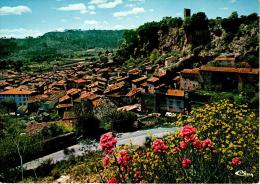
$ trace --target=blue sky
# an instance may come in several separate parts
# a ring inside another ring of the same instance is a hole
[[[254,12],[259,13],[259,0],[0,0],[0,37],[15,37],[38,36],[50,31],[56,30],[61,31],[65,29],[81,29],[85,30],[92,29],[123,29],[136,28],[146,22],[151,21],[160,21],[164,16],[183,17],[183,8],[190,8],[192,13],[195,13],[201,11],[205,12],[208,18],[214,18],[218,16],[223,17],[229,16],[233,11],[237,11],[239,15],[247,15]]]

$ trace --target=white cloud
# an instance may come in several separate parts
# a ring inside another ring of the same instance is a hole
[[[140,13],[144,13],[145,12],[144,8],[140,7],[135,7],[137,8],[133,8],[133,9],[129,11],[125,11],[117,12],[113,13],[114,18],[115,17],[120,17],[118,18],[123,17],[130,15],[136,15]]]
[[[95,10],[95,6],[93,5],[89,5],[88,8],[90,10]]]
[[[129,2],[135,2],[139,4],[141,4],[145,3],[145,0],[129,0]]]
[[[230,0],[230,3],[236,3],[238,1],[236,0]]]
[[[83,24],[88,25],[99,25],[99,22],[95,20],[87,20],[83,22],[85,23]]]
[[[132,8],[136,6],[135,4],[126,4],[125,7]]]
[[[64,22],[68,22],[66,21],[68,20],[64,19],[59,20],[64,23]]]
[[[105,3],[108,1],[106,0],[92,0],[88,3],[91,4],[96,4],[94,5]]]
[[[176,15],[177,16],[181,16],[183,14],[181,12],[177,12]]]
[[[81,20],[81,17],[74,17],[75,20]]]
[[[43,35],[43,33],[37,30],[27,29],[22,28],[18,28],[16,29],[0,29],[0,37],[4,37],[11,38],[9,37],[20,38],[24,38],[30,36],[35,37]]]
[[[122,0],[114,0],[112,1],[111,1],[101,4],[98,5],[99,8],[113,8],[119,5],[120,4],[124,3],[123,2]]]
[[[58,10],[63,11],[78,11],[82,14],[87,13],[87,9],[85,5],[83,3],[80,3],[76,4],[70,4],[67,6],[58,8]]]
[[[19,6],[11,7],[5,6],[1,7],[0,10],[0,15],[20,15],[24,13],[31,13],[32,11],[29,7],[21,5]]]
[[[154,12],[154,9],[149,9],[150,12]]]
[[[229,8],[227,7],[223,7],[218,9],[222,10],[229,10]]]
[[[122,0],[92,0],[88,3],[91,4],[97,5],[98,8],[113,8],[119,5],[120,4],[124,3],[123,2]]]

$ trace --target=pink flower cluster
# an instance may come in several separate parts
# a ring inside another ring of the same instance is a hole
[[[203,146],[203,142],[201,140],[197,139],[193,142],[193,146],[198,149],[201,149]]]
[[[205,148],[212,148],[213,147],[213,143],[209,138],[205,140],[204,140],[202,144],[202,147]]]
[[[182,128],[180,133],[179,136],[185,140],[179,143],[181,148],[184,150],[186,149],[187,145],[186,143],[192,143],[193,146],[198,149],[206,148],[210,148],[210,150],[213,146],[213,144],[211,140],[209,139],[207,139],[203,141],[199,140],[197,136],[195,135],[196,131],[196,128],[195,128],[190,125],[187,125]]]
[[[116,178],[112,178],[108,180],[107,183],[117,183],[117,179]]]
[[[107,156],[105,156],[102,160],[103,167],[105,167],[109,164],[110,158]]]
[[[181,128],[181,131],[179,135],[181,136],[179,137],[185,138],[186,137],[190,137],[191,135],[196,133],[196,128],[195,128],[190,125],[185,125],[185,126]]]
[[[119,165],[123,166],[127,166],[130,160],[130,156],[127,154],[126,150],[122,150],[119,152],[120,156],[118,158],[117,156],[117,161]]]
[[[152,147],[154,152],[157,153],[161,153],[167,150],[168,149],[168,145],[167,147],[161,139],[157,139],[153,142]]]
[[[237,157],[233,157],[235,158],[232,158],[232,164],[235,165],[240,165],[241,163],[241,159]]]
[[[112,135],[108,133],[104,134],[101,136],[99,144],[101,149],[107,154],[113,154],[114,152],[113,148],[114,148],[117,142],[117,139]]]
[[[189,167],[192,163],[192,160],[191,160],[187,158],[182,161],[182,165],[183,169],[185,169]]]
[[[187,125],[183,127],[180,132],[179,137],[180,137],[184,140],[179,142],[179,146],[182,150],[186,150],[188,145],[190,145],[197,149],[208,148],[210,148],[210,150],[213,146],[213,142],[209,139],[207,139],[203,141],[199,140],[196,134],[196,128],[195,128],[190,125]],[[185,169],[189,167],[192,163],[192,160],[185,158],[182,162],[182,167]],[[174,150],[178,149],[178,147],[175,147]]]
[[[179,144],[182,150],[185,150],[187,148],[187,144],[183,141],[179,142]]]

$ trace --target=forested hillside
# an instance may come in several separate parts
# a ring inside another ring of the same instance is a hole
[[[4,67],[4,65],[9,65],[14,62],[36,62],[49,61],[63,57],[70,57],[73,51],[85,50],[92,48],[117,48],[121,44],[122,36],[125,30],[90,30],[86,31],[76,30],[68,30],[64,32],[49,32],[40,37],[34,38],[31,37],[23,39],[18,39],[10,38],[12,39],[0,38],[0,50],[1,66]]]

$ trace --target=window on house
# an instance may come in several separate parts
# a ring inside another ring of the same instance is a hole
[[[182,106],[181,105],[181,101],[177,100],[176,102],[178,107]]]

